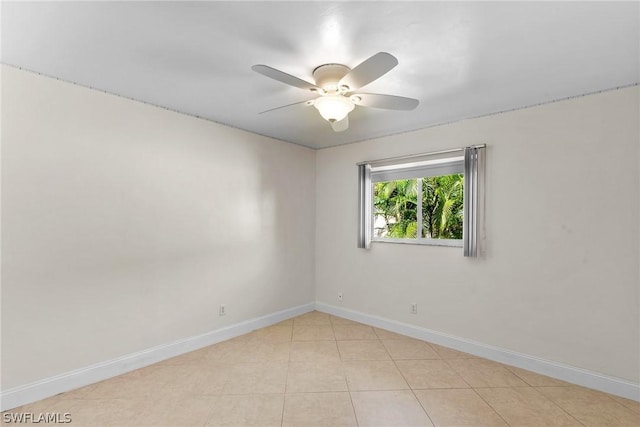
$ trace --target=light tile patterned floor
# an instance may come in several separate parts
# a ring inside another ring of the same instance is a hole
[[[290,320],[102,382],[9,411],[13,413],[71,413],[72,426],[236,426],[240,427],[387,426],[495,426],[544,427],[549,426],[640,427],[640,403],[580,387],[520,369],[474,357],[468,354],[318,312],[312,312]]]

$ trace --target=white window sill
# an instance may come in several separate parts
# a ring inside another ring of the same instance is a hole
[[[391,243],[406,244],[419,245],[438,246],[457,247],[462,248],[463,244],[463,240],[453,239],[431,239],[427,238],[417,239],[386,238],[385,238],[373,238],[371,243]]]

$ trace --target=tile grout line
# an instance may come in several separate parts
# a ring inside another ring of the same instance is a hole
[[[420,406],[432,425],[432,426],[436,427],[436,423],[433,420],[424,406],[409,383],[409,382],[402,371],[397,364],[396,360],[392,357],[388,350],[382,341],[380,340],[383,346],[389,355],[395,366],[398,371],[403,378],[412,394]],[[432,350],[439,356],[439,354],[427,343]]]
[[[519,378],[538,393],[545,399],[549,401],[549,402],[557,407],[563,412],[583,426],[585,426],[585,424],[575,417],[564,408],[558,404],[554,402],[542,393],[536,389],[537,388],[525,380],[527,379],[522,377],[507,367],[507,370]],[[567,387],[565,386],[555,386],[558,387]]]
[[[475,394],[477,396],[501,419],[504,421],[507,426],[511,426],[510,425],[505,418],[478,393],[469,382],[466,381],[462,376],[455,368],[455,367],[445,360],[446,365],[447,365],[464,381]],[[528,385],[528,383],[527,382],[523,380],[524,383]]]
[[[346,373],[344,370],[342,355],[339,348],[337,344],[338,339],[335,339],[336,346],[337,351],[340,358],[340,366],[343,371],[347,388],[347,390],[351,404],[354,415],[354,418],[356,422],[356,427],[360,426],[359,425],[358,416],[355,407],[353,403],[353,399]],[[335,338],[335,332],[334,323],[330,314],[330,321],[332,328],[333,333]]]
[[[290,368],[291,358],[291,353],[293,342],[293,335],[295,324],[295,318],[294,318],[291,325],[291,332],[289,338],[290,338],[289,343],[289,351],[287,363],[287,372],[285,378],[285,387],[283,395],[283,399],[281,415],[281,427],[283,427],[284,423],[284,416],[286,400],[286,394],[287,390],[288,378]]]
[[[495,413],[498,417],[504,421],[507,426],[511,426],[511,425],[489,402],[485,399],[472,387],[471,389],[475,394],[477,396]],[[511,387],[506,387],[509,388]]]
[[[542,388],[553,387],[553,386],[536,386],[538,387],[531,386],[544,397],[555,405],[557,406],[570,416],[581,424],[584,426],[588,425],[584,423],[575,416],[570,413],[562,406],[549,398],[539,391],[538,388]],[[609,400],[625,408],[626,409],[630,409],[623,405],[611,397],[606,393],[598,391],[595,392],[600,393],[607,397]],[[580,387],[582,386],[572,385],[569,387]],[[561,388],[564,386],[555,386],[557,388]],[[591,390],[590,388],[586,390]]]
[[[358,416],[353,402],[353,398],[352,394],[347,377],[346,372],[344,373],[345,377],[345,381],[347,388],[348,393],[354,415],[355,420],[356,422],[356,426],[359,426]],[[341,368],[344,369],[342,365],[343,360],[342,359],[342,355],[340,351],[340,349],[338,345],[338,341],[336,338],[336,348],[337,348],[340,359],[341,364]],[[335,330],[333,321],[331,317],[330,317],[333,333],[334,331],[334,339],[335,337]]]
[[[456,370],[454,366],[451,365],[448,360],[444,359],[442,359],[446,366],[447,366],[454,372],[455,372],[458,377],[466,384],[467,384],[468,388],[471,389],[473,388],[469,382],[465,380],[463,376]],[[461,360],[463,359],[459,359],[457,360]]]
[[[581,425],[587,427],[584,423],[572,414],[559,404],[553,401],[542,393],[535,387],[531,385],[532,390],[533,389],[551,403],[559,408],[571,418],[578,422]],[[524,379],[522,380],[526,382]]]

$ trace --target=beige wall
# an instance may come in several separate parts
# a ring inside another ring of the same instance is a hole
[[[639,218],[639,88],[633,87],[526,109],[318,151],[316,166],[316,296],[318,301],[419,326],[452,335],[636,382],[640,381]],[[459,248],[373,243],[371,250],[356,249],[356,162],[464,146],[487,143],[486,252],[482,259],[466,259]],[[418,315],[408,313],[412,302],[418,303]],[[344,303],[337,302],[337,292],[344,292]]]
[[[11,68],[2,67],[2,390],[138,351],[309,302],[314,300],[314,151]],[[228,315],[218,317],[218,305],[226,303]]]

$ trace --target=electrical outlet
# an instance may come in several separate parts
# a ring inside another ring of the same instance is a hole
[[[340,291],[340,293],[338,293],[337,297],[339,302],[342,302],[343,300],[343,295]]]
[[[418,306],[417,303],[412,303],[411,306],[411,314],[417,314],[418,310]]]
[[[226,315],[226,306],[223,304],[221,304],[219,308],[219,316],[223,316]]]

